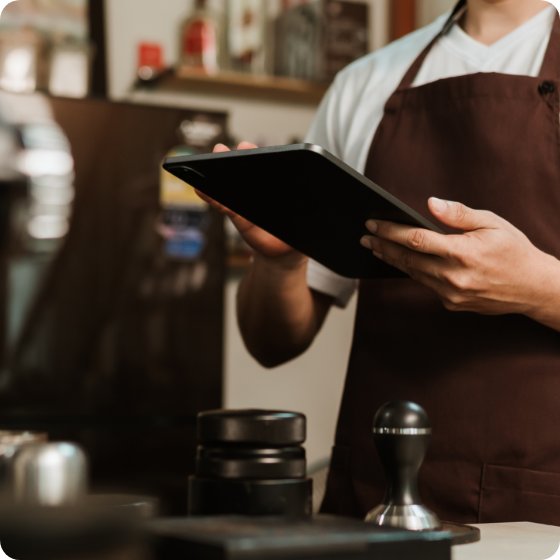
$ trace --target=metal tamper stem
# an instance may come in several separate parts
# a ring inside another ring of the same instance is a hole
[[[406,401],[393,401],[382,406],[375,416],[373,423],[374,442],[387,477],[387,490],[382,503],[367,514],[366,521],[380,526],[403,528],[410,530],[439,530],[443,526],[436,515],[423,505],[418,492],[418,473],[427,451],[431,437],[431,426],[428,416],[421,406]]]

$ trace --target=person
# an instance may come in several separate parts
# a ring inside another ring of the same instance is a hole
[[[461,0],[453,11],[435,22],[354,63],[339,74],[322,103],[306,141],[319,144],[447,231],[448,235],[382,221],[368,221],[369,234],[360,241],[376,257],[407,273],[411,279],[360,280],[354,337],[322,511],[361,518],[383,498],[385,479],[371,439],[371,422],[376,410],[387,401],[401,399],[417,402],[427,410],[433,425],[432,443],[420,474],[420,492],[426,505],[444,520],[466,523],[481,522],[529,521],[560,525],[560,230],[557,223],[560,210],[560,19],[553,6],[541,0]],[[254,251],[254,260],[238,292],[238,322],[247,347],[260,363],[270,368],[297,357],[311,345],[332,305],[344,306],[356,287],[356,281],[339,277],[225,208],[219,208],[228,214]]]

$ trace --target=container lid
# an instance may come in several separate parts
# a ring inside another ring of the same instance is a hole
[[[306,438],[306,419],[303,414],[291,412],[251,409],[244,410],[220,410],[204,412],[198,415],[197,428],[197,436],[199,441],[204,444],[211,443],[239,443],[255,445],[278,446],[298,445],[304,442]]]

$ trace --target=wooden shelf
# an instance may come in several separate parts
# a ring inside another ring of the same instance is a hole
[[[155,88],[160,91],[175,91],[198,93],[206,93],[247,98],[279,101],[295,103],[318,105],[330,85],[291,78],[271,76],[263,76],[233,72],[223,72],[216,75],[209,75],[204,73],[186,69],[178,69],[173,73],[160,77]]]

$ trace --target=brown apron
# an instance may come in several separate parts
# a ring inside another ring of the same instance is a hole
[[[432,291],[409,279],[361,281],[354,339],[339,419],[323,511],[361,517],[382,500],[385,480],[372,440],[371,423],[376,410],[387,401],[406,398],[426,408],[433,425],[432,443],[420,474],[420,492],[425,504],[446,520],[460,522],[529,521],[560,525],[560,333],[520,315],[485,316],[467,312],[448,312]],[[513,223],[539,248],[560,258],[560,19],[556,20],[539,78],[485,72],[451,78],[411,88],[414,79],[438,35],[413,64],[386,105],[383,119],[372,142],[365,175],[434,222],[426,203],[430,196],[460,201],[473,208],[490,210]]]

